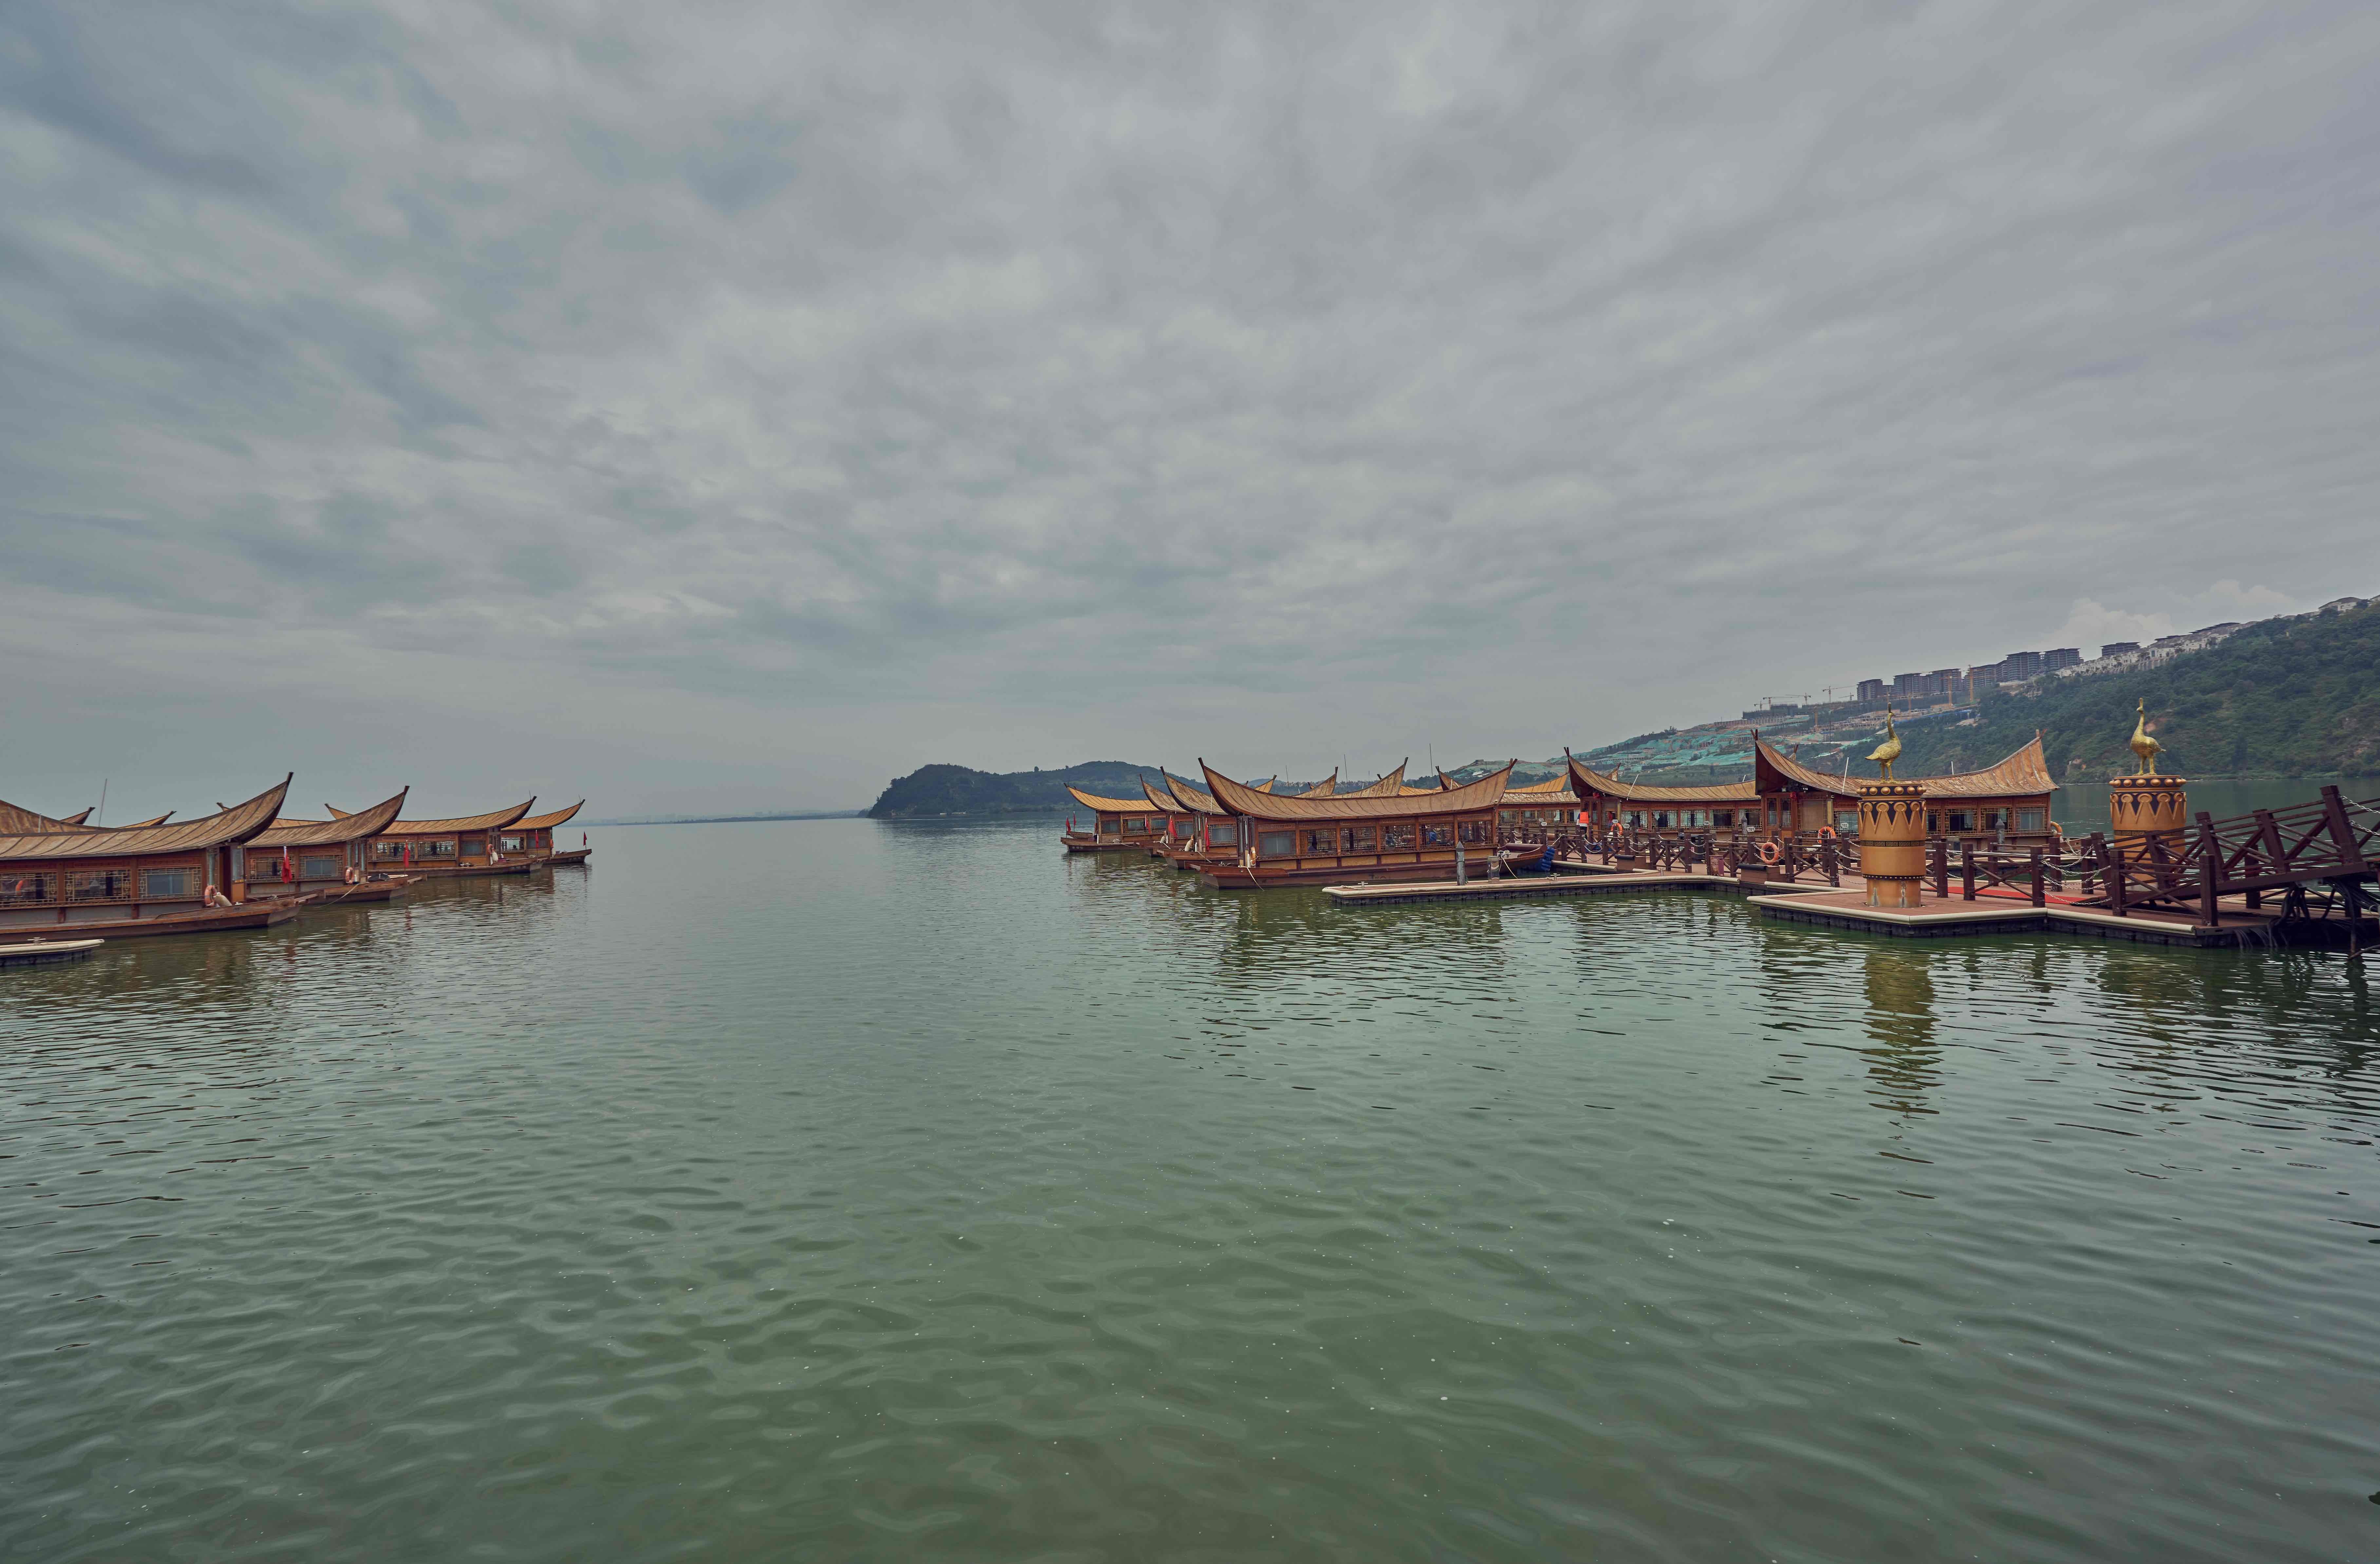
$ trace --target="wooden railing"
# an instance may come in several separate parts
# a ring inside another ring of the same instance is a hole
[[[2265,892],[2281,889],[2288,898],[2285,916],[2304,911],[2307,887],[2326,882],[2355,926],[2371,897],[2360,884],[2380,873],[2380,800],[2346,800],[2335,786],[2324,786],[2317,800],[2278,811],[2260,810],[2218,821],[2201,811],[2193,829],[2180,837],[2146,837],[2131,855],[2104,834],[2022,855],[1937,841],[1930,846],[1929,876],[1936,896],[1948,898],[1955,874],[1961,898],[1973,900],[1982,887],[2022,889],[2034,905],[2044,905],[2047,895],[2075,890],[2074,900],[2102,907],[2120,917],[2153,907],[2189,910],[2203,927],[2219,926],[2219,899],[2238,895],[2249,908],[2260,908]]]
[[[1936,837],[1928,844],[1926,879],[1935,897],[1973,900],[1986,892],[2011,892],[2040,907],[2053,896],[2073,904],[2101,907],[2121,917],[2152,907],[2189,910],[2205,927],[2219,924],[2219,898],[2240,896],[2250,908],[2261,906],[2265,892],[2284,891],[2289,916],[2305,910],[2308,887],[2325,882],[2352,922],[2361,920],[2374,898],[2360,882],[2380,876],[2380,799],[2348,801],[2333,785],[2308,803],[2216,820],[2202,811],[2191,831],[2178,837],[2147,837],[2129,854],[2107,834],[2058,838],[2050,846],[2011,849]],[[1500,834],[1504,847],[1552,847],[1557,859],[1645,872],[1695,872],[1733,877],[1757,868],[1770,883],[1840,885],[1844,874],[1857,874],[1858,842],[1834,836],[1606,831],[1545,832],[1524,828]]]

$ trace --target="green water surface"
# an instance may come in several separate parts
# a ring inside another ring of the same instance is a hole
[[[1047,822],[948,826],[836,821],[596,830],[591,871],[457,884],[257,934],[113,944],[85,965],[0,971],[0,1559],[2331,1560],[2379,1557],[2380,1033],[2364,968],[2333,953],[2175,951],[2032,936],[1909,945],[1767,923],[1706,894],[1342,911],[1314,892],[1217,893],[1142,857],[1064,858]]]

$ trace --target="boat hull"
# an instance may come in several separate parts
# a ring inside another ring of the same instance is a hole
[[[1212,889],[1241,890],[1341,885],[1451,882],[1458,876],[1452,861],[1268,870],[1261,866],[1247,871],[1228,861],[1200,867],[1200,885]],[[1483,863],[1470,877],[1482,880],[1493,876],[1493,869]]]
[[[1099,838],[1076,835],[1067,835],[1061,838],[1065,849],[1069,853],[1126,852],[1146,850],[1148,839],[1144,837],[1127,838]]]
[[[405,872],[412,880],[525,875],[533,872],[542,861],[520,861],[492,864],[462,865],[423,865],[418,863],[407,867]]]
[[[67,939],[142,937],[270,927],[293,919],[311,899],[304,896],[283,898],[257,898],[232,906],[149,917],[71,922],[49,925],[18,925],[0,931],[0,938],[17,942],[33,935]]]

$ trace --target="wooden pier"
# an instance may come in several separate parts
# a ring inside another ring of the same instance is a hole
[[[1931,938],[2046,932],[2148,944],[2224,947],[2274,944],[2278,917],[2242,907],[2223,909],[2218,923],[2209,925],[2188,914],[2141,909],[2120,916],[2103,908],[2053,905],[2036,907],[2024,900],[1979,898],[1975,900],[1925,897],[1915,909],[1888,909],[1864,906],[1864,889],[1797,888],[1786,894],[1758,894],[1747,899],[1766,918],[1898,938]]]
[[[1883,909],[1865,906],[1865,884],[1853,870],[1838,872],[1840,885],[1755,884],[1731,874],[1680,866],[1644,871],[1609,868],[1576,859],[1557,861],[1553,874],[1483,878],[1464,884],[1359,884],[1322,887],[1334,905],[1349,907],[1544,899],[1643,891],[1675,890],[1741,896],[1766,919],[1895,938],[1971,937],[2042,932],[2145,944],[2224,947],[2295,943],[2294,933],[2276,912],[2247,905],[2244,898],[2227,898],[2212,925],[2199,912],[2166,908],[2131,908],[2121,915],[2104,907],[2055,904],[2040,906],[2007,894],[1924,896],[1915,909]]]

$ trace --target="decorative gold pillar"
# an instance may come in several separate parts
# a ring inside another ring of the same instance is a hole
[[[2153,839],[2163,838],[2169,853],[2182,849],[2188,820],[2187,778],[2155,775],[2120,777],[2111,782],[2109,803],[2115,846],[2126,860],[2147,858]]]
[[[2146,732],[2144,698],[2140,703],[2135,733],[2129,744],[2140,760],[2141,774],[2111,780],[2109,802],[2113,837],[2119,853],[2129,861],[2149,857],[2151,841],[2163,838],[2170,853],[2182,849],[2188,820],[2186,777],[2158,775],[2155,757],[2163,751],[2161,744]]]
[[[1887,779],[1861,783],[1859,858],[1867,907],[1911,910],[1919,907],[1926,867],[1927,842],[1923,784]]]

